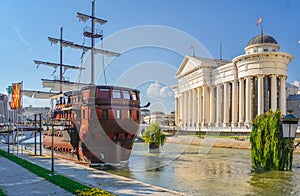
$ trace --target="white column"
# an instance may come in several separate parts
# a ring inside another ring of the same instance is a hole
[[[229,113],[228,104],[228,84],[226,83],[224,83],[224,118],[223,125],[224,127],[228,126]]]
[[[221,124],[221,108],[222,98],[222,94],[221,85],[219,85],[221,84],[217,85],[217,99],[216,103],[217,101],[216,106],[216,119],[217,117],[216,121],[217,121],[216,125],[218,128]]]
[[[188,92],[188,127],[191,127],[192,113],[192,103],[193,105],[191,91],[190,89]]]
[[[198,89],[198,115],[199,113],[198,118],[198,126],[201,126],[202,120],[202,115],[203,117],[202,110],[203,106],[202,101],[202,90],[200,86]]]
[[[272,75],[271,78],[271,107],[272,111],[275,111],[277,108],[277,77],[276,75]]]
[[[178,105],[179,103],[178,104],[179,100],[179,97],[175,97],[175,124],[178,125],[179,113],[180,112],[179,109]]]
[[[215,97],[214,88],[215,90],[214,86],[211,86],[210,89],[210,110],[209,108],[210,112],[210,126],[213,126],[215,122],[215,105],[214,101]]]
[[[280,109],[281,113],[286,114],[286,76],[281,76],[280,81]]]
[[[245,104],[246,108],[245,113],[245,121],[246,125],[248,125],[249,127],[250,123],[250,118],[251,104],[251,100],[250,102],[251,95],[250,90],[251,86],[249,85],[251,85],[251,81],[250,77],[247,77],[246,80],[245,97]]]
[[[188,103],[187,96],[187,92],[184,92],[184,103],[183,108],[184,106],[184,112],[183,119],[184,127],[187,127],[187,121],[188,113],[187,115]]]
[[[198,120],[197,114],[198,114],[197,110],[198,106],[197,103],[198,105],[197,96],[197,88],[194,88],[193,91],[193,104],[194,102],[193,107],[193,113],[194,111],[193,118],[193,126],[196,127],[197,127],[197,120],[198,122],[197,118]]]
[[[245,79],[241,78],[239,80],[239,125],[240,127],[243,126],[244,121],[245,117],[244,112],[244,91],[245,93],[244,88],[244,80]]]
[[[237,85],[237,81],[235,80],[233,81],[232,82],[232,126],[235,127],[237,126],[238,116],[238,104],[236,103],[238,103],[237,99],[238,101]]]
[[[258,115],[260,115],[264,113],[264,90],[263,77],[264,76],[260,75],[258,77]]]
[[[208,114],[207,107],[207,103],[208,105],[207,100],[207,87],[205,86],[203,86],[203,101],[202,105],[203,103],[202,111],[203,117],[202,122],[202,126],[206,126],[206,125],[208,121],[208,117],[207,112]]]
[[[177,125],[182,126],[183,122],[183,94],[181,94],[181,96],[179,98],[179,109],[180,107],[179,111],[180,109],[179,116],[179,121],[178,119],[179,124]]]

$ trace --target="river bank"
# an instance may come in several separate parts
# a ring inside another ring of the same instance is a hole
[[[221,138],[223,137],[201,136],[185,135],[182,135],[178,136],[168,137],[166,142],[169,143],[192,145],[205,146],[210,147],[227,148],[242,149],[251,150],[250,136],[231,137],[227,137]],[[300,153],[300,147],[296,147],[294,152],[296,153]],[[300,143],[300,138],[296,138],[295,141],[295,146],[299,141]]]

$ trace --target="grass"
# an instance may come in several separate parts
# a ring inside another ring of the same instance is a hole
[[[8,153],[0,149],[0,155],[12,161],[33,173],[62,188],[74,194],[78,194],[78,192],[82,193],[83,192],[88,192],[92,189],[95,190],[95,188],[91,188],[87,186],[75,181],[68,178],[60,174],[52,175],[51,171],[39,166],[32,163],[28,161],[15,156]],[[105,191],[99,190],[100,194],[98,195],[113,195]],[[0,196],[1,196],[2,192],[0,189]],[[3,195],[5,195],[4,192]]]
[[[6,196],[6,195],[0,188],[0,196]]]

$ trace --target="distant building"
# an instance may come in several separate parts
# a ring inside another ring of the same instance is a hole
[[[146,123],[144,118],[151,115],[151,113],[149,109],[143,109],[139,110],[141,111],[141,118],[142,122],[140,123]]]
[[[287,110],[293,111],[294,114],[299,118],[300,118],[300,94],[292,94],[294,95],[289,95],[288,99],[287,100]]]
[[[286,84],[286,92],[287,90],[286,95],[287,99],[289,96],[290,95],[294,95],[299,94],[299,87],[293,84],[287,83]]]
[[[152,112],[150,116],[148,116],[144,117],[144,122],[148,124],[155,122],[157,122],[161,125],[168,125],[173,126],[175,122],[175,113],[167,114],[164,113],[159,111],[155,111],[157,112]]]
[[[282,113],[286,113],[286,81],[288,65],[293,58],[293,56],[287,53],[279,51],[280,47],[276,40],[268,35],[262,34],[256,36],[250,40],[244,50],[245,54],[236,57],[231,61],[186,56],[182,62],[176,74],[179,84],[173,87],[175,94],[175,119],[176,125],[186,128],[191,128],[207,126],[216,127],[247,127],[252,126],[252,122],[256,115],[259,115],[271,109],[273,111],[279,108]]]
[[[39,120],[39,114],[43,115],[42,116],[42,119],[45,120],[48,118],[48,113],[50,109],[49,107],[34,107],[31,106],[27,107],[23,107],[22,112],[23,110],[23,118],[26,120],[34,120],[34,114],[38,115],[37,116],[37,120]]]
[[[8,96],[0,93],[0,123],[4,123],[8,122],[9,117],[8,108]]]

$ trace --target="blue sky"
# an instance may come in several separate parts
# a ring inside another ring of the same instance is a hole
[[[244,48],[252,37],[260,33],[260,29],[254,25],[261,15],[263,20],[264,33],[272,35],[281,46],[280,50],[291,54],[295,57],[288,69],[288,81],[300,80],[299,74],[300,70],[299,62],[300,52],[300,28],[299,24],[300,18],[300,1],[294,0],[280,0],[276,1],[266,0],[251,0],[246,1],[236,0],[162,0],[96,0],[96,16],[108,20],[108,23],[103,26],[104,34],[107,37],[126,29],[142,25],[159,25],[176,29],[189,35],[200,42],[214,58],[219,58],[219,45],[221,40],[223,49],[223,59],[231,60],[235,57],[244,53]],[[59,49],[57,45],[50,45],[47,37],[59,37],[59,28],[63,26],[65,39],[79,43],[83,43],[82,28],[87,25],[79,21],[76,17],[77,12],[91,14],[91,0],[25,0],[0,0],[0,45],[1,73],[0,92],[4,93],[7,86],[14,82],[24,81],[24,89],[31,89],[42,90],[40,78],[52,78],[53,69],[41,66],[38,70],[33,62],[34,59],[55,62],[59,62]],[[182,59],[176,55],[164,55],[160,53],[155,57],[150,55],[143,61],[158,61],[169,64],[178,68]],[[81,53],[70,49],[64,49],[64,63],[79,65],[80,61],[78,57]],[[122,57],[120,61],[128,66],[121,69],[129,69],[136,53],[128,57]],[[73,79],[77,73],[73,71],[67,71],[66,75]],[[192,43],[186,43],[186,54],[192,55],[188,47]],[[108,77],[113,71],[107,70]],[[142,63],[143,58],[136,61]],[[145,85],[145,89],[150,86]]]

